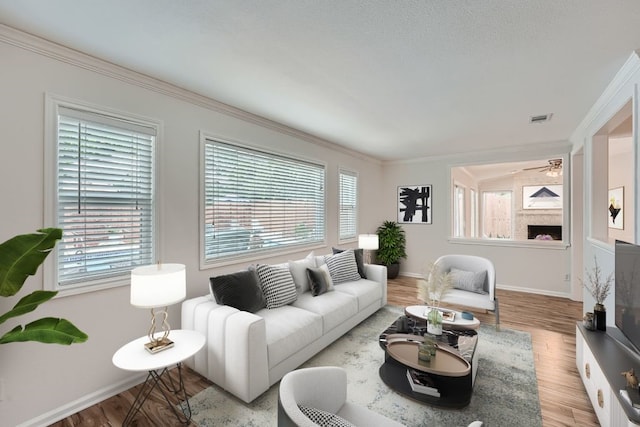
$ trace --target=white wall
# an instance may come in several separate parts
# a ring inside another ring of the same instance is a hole
[[[0,241],[45,226],[43,159],[45,92],[163,121],[163,139],[159,142],[160,256],[165,261],[186,263],[189,297],[206,293],[210,276],[244,268],[249,262],[226,266],[222,269],[199,271],[198,237],[199,134],[201,130],[237,141],[262,144],[270,150],[294,153],[327,163],[327,246],[316,251],[324,254],[337,244],[337,191],[338,167],[344,167],[358,172],[360,185],[360,232],[373,232],[383,218],[379,212],[378,189],[381,185],[382,165],[376,161],[269,123],[231,111],[227,114],[213,102],[32,38],[0,26],[0,128],[3,134],[0,146],[0,196],[3,205],[0,226]],[[32,343],[14,343],[0,346],[0,377],[4,382],[5,399],[0,402],[0,426],[14,426],[22,423],[43,425],[127,387],[133,374],[118,370],[111,363],[112,354],[123,344],[146,333],[149,312],[129,306],[129,290],[126,286],[96,292],[58,298],[45,304],[34,313],[19,318],[21,323],[48,315],[68,318],[89,335],[88,342],[70,347]],[[29,279],[18,296],[43,287],[42,270],[35,277]],[[17,297],[0,299],[0,314],[7,311],[17,302]],[[179,327],[179,304],[169,309],[173,328]],[[264,261],[275,262],[306,255],[307,251]],[[16,322],[9,321],[1,330],[15,326]]]
[[[429,184],[433,185],[432,224],[402,224],[407,236],[407,259],[401,262],[401,275],[419,276],[423,274],[427,265],[442,255],[451,253],[472,254],[484,256],[492,260],[496,268],[498,285],[502,288],[561,296],[570,296],[570,283],[567,278],[571,271],[571,250],[563,245],[548,246],[526,242],[510,242],[491,243],[487,241],[475,241],[456,239],[451,239],[451,186],[450,167],[465,164],[516,161],[545,156],[557,156],[567,152],[570,146],[565,143],[542,145],[532,149],[522,149],[517,152],[504,151],[487,153],[472,153],[455,157],[426,159],[401,162],[389,162],[384,164],[384,183],[382,189],[381,208],[385,218],[395,220],[397,207],[396,197],[397,187],[402,185]]]
[[[584,147],[584,169],[585,173],[584,188],[584,248],[583,261],[585,270],[592,270],[596,258],[604,277],[614,270],[615,263],[613,242],[609,238],[606,223],[608,212],[602,206],[607,206],[608,196],[608,170],[609,166],[606,162],[608,136],[623,120],[627,120],[629,113],[633,115],[632,121],[637,127],[639,117],[638,106],[638,85],[640,85],[640,57],[634,51],[570,138],[577,149]],[[638,183],[638,169],[640,154],[638,139],[638,128],[633,130],[631,140],[632,151],[631,160],[631,182]],[[615,289],[605,301],[607,313],[607,325],[614,326]],[[583,312],[593,311],[594,299],[583,289]],[[637,186],[634,186],[633,201],[633,223],[638,224],[638,207]],[[629,241],[639,243],[640,232],[636,226]]]

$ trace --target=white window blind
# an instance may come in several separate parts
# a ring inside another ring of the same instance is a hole
[[[300,160],[219,141],[207,140],[204,149],[204,262],[243,256],[258,252],[284,249],[323,242],[325,235],[325,198],[324,189],[325,173],[324,166]]]
[[[357,236],[357,176],[354,172],[340,171],[339,180],[339,240],[345,240],[352,239]]]
[[[63,237],[57,248],[57,272],[59,286],[104,279],[127,274],[133,267],[155,262],[153,250],[154,194],[153,175],[155,128],[91,112],[59,107],[57,137],[57,226],[63,229]]]

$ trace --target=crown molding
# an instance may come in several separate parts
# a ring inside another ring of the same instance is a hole
[[[628,99],[634,97],[634,90],[628,90],[628,97],[623,96],[622,102],[620,102],[620,94],[624,95],[623,91],[631,83],[635,80],[640,80],[640,51],[637,50],[632,53],[618,72],[588,112],[585,117],[571,135],[570,139],[574,144],[574,151],[578,150],[584,145],[585,139],[592,136],[610,117],[617,112]]]
[[[80,68],[130,84],[219,113],[260,126],[267,129],[284,134],[370,162],[381,164],[381,160],[357,151],[346,148],[336,143],[243,110],[188,90],[87,54],[16,29],[0,23],[0,42],[7,44]]]

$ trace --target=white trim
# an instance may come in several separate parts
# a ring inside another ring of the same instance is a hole
[[[145,379],[146,374],[138,374],[113,384],[58,407],[20,424],[16,427],[45,427],[57,422],[87,408],[99,403],[107,399],[142,383]]]
[[[451,237],[447,240],[451,244],[473,245],[484,246],[507,247],[512,247],[534,249],[564,250],[572,246],[568,243],[563,241],[547,241],[543,242],[534,240],[511,240],[505,239],[465,238],[458,238]]]

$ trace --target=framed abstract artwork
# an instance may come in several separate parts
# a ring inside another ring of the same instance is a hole
[[[608,227],[614,229],[624,229],[624,187],[617,187],[609,190],[608,195]]]
[[[523,198],[522,207],[524,209],[562,209],[563,205],[563,185],[538,185],[536,186],[523,186],[523,190],[522,194]]]
[[[398,223],[432,224],[432,185],[408,185],[398,187]]]

